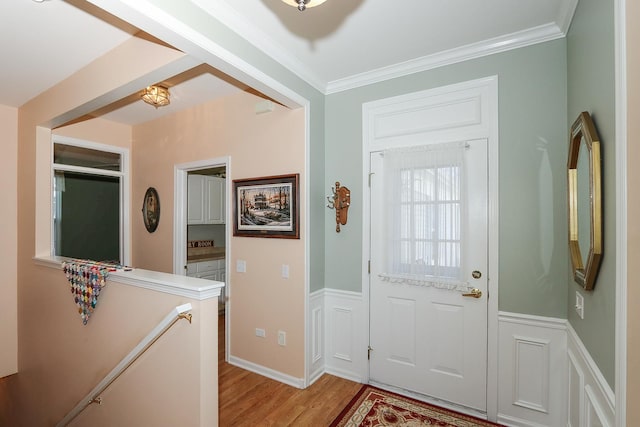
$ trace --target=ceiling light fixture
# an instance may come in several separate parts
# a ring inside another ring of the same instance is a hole
[[[169,96],[170,96],[169,90],[165,87],[156,85],[146,87],[143,92],[141,97],[143,101],[153,106],[157,109],[159,107],[166,106],[170,104]]]
[[[284,2],[289,5],[297,7],[299,11],[303,11],[307,8],[309,8],[317,6],[325,2],[327,0],[281,0]]]

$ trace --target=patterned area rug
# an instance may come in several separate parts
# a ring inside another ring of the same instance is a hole
[[[500,426],[493,423],[432,405],[373,387],[365,384],[358,393],[329,427],[361,427],[394,426],[415,427],[419,426],[468,427]]]

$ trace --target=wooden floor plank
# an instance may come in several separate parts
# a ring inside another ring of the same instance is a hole
[[[219,423],[220,427],[233,426],[328,426],[363,385],[326,374],[306,389],[302,390],[242,369],[224,362],[224,316],[219,317]]]

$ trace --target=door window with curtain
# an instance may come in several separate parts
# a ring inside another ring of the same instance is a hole
[[[385,150],[383,156],[385,182],[384,194],[387,249],[385,267],[387,272],[380,276],[384,281],[400,282],[451,289],[466,288],[466,283],[462,283],[464,262],[461,251],[465,234],[463,217],[466,213],[464,179],[464,158],[465,142]]]

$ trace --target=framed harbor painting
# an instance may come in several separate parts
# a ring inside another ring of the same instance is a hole
[[[233,180],[234,204],[234,236],[282,238],[299,239],[299,207],[298,203],[299,193],[298,185],[299,181],[299,174],[285,175]]]

